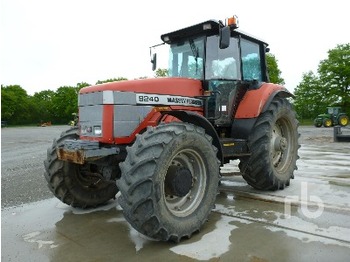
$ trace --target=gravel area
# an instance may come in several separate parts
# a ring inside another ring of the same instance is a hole
[[[49,190],[44,175],[44,167],[43,162],[46,157],[47,148],[51,146],[54,138],[58,138],[62,131],[69,129],[69,126],[51,126],[49,127],[26,127],[14,128],[10,127],[1,129],[1,208],[21,205],[21,204],[33,202],[49,198],[53,196]]]
[[[329,143],[333,142],[333,128],[318,128],[311,126],[300,126],[299,129],[300,135],[299,142],[300,144],[304,144],[315,143],[315,144],[320,143]]]
[[[16,206],[53,197],[52,193],[49,190],[43,174],[44,170],[43,162],[46,157],[46,151],[52,144],[53,139],[58,137],[64,131],[70,128],[69,126],[51,126],[47,127],[1,128],[1,208]],[[333,128],[317,128],[310,126],[302,126],[298,129],[301,135],[299,140],[300,144],[331,144],[338,148],[349,148],[350,154],[350,143],[333,143]]]

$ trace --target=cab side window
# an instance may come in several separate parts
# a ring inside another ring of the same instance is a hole
[[[237,80],[241,80],[240,63],[239,54],[238,39],[232,37],[230,40],[230,46],[225,49],[219,49],[219,36],[211,36],[207,38],[206,75],[206,79],[209,80],[216,79]]]
[[[241,41],[241,46],[242,64],[243,76],[243,80],[255,80],[262,81],[262,70],[260,52],[260,48],[259,44],[252,42],[242,38]]]

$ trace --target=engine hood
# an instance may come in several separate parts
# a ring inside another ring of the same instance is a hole
[[[203,94],[203,90],[201,81],[199,80],[184,78],[154,78],[152,79],[146,79],[130,80],[111,82],[92,86],[86,87],[80,90],[80,94],[84,94],[88,93],[104,91],[109,90],[113,91],[130,92],[141,93],[158,94],[171,95],[186,96],[191,97],[200,96]]]

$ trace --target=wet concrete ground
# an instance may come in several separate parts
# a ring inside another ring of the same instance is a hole
[[[349,261],[350,254],[350,143],[302,143],[297,170],[290,186],[283,191],[263,192],[252,189],[240,176],[224,176],[220,187],[221,191],[217,198],[216,205],[207,222],[199,233],[194,235],[191,239],[182,241],[178,244],[153,241],[135,231],[125,220],[117,201],[112,201],[106,206],[98,209],[84,211],[71,208],[52,198],[15,207],[2,208],[1,261],[177,261]],[[237,171],[235,161],[222,168],[222,173],[233,173]]]

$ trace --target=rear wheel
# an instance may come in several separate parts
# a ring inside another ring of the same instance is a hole
[[[325,127],[331,127],[332,125],[332,120],[328,118],[325,118],[323,121],[324,128]]]
[[[338,121],[340,126],[344,127],[345,126],[349,124],[349,120],[348,116],[344,115],[340,115],[342,116],[339,116],[339,120]]]
[[[127,149],[127,159],[120,165],[122,173],[121,179],[116,182],[121,193],[119,201],[126,219],[134,228],[143,234],[158,240],[179,242],[183,237],[189,237],[200,228],[207,219],[214,205],[218,188],[220,163],[216,156],[217,149],[212,145],[212,138],[200,127],[185,123],[168,123],[154,127],[149,127],[146,132],[138,136],[134,144]]]
[[[94,164],[88,164],[81,165],[59,160],[57,156],[56,149],[58,146],[63,144],[66,139],[78,139],[78,127],[74,127],[69,130],[62,133],[60,138],[54,141],[52,147],[47,150],[47,158],[44,162],[45,170],[45,177],[48,183],[49,188],[58,199],[65,203],[74,207],[86,208],[93,207],[103,204],[114,197],[118,191],[115,181],[120,172],[119,167],[116,166],[114,169],[100,167]]]
[[[289,185],[291,178],[294,178],[293,173],[296,168],[296,162],[298,158],[298,147],[299,149],[298,139],[299,135],[297,130],[298,126],[298,122],[292,109],[290,104],[286,99],[275,97],[269,106],[267,110],[260,115],[257,120],[248,139],[248,144],[252,156],[242,159],[239,166],[242,174],[247,183],[257,189],[264,190],[273,190],[282,189]]]

